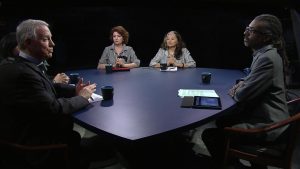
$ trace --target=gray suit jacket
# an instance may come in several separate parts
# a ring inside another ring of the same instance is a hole
[[[244,106],[241,123],[234,126],[245,128],[261,127],[284,119],[288,117],[289,115],[286,102],[286,97],[284,80],[283,65],[282,59],[278,53],[276,48],[274,48],[270,45],[268,45],[259,50],[254,53],[253,61],[251,67],[251,71],[249,75],[244,78],[244,82],[242,86],[236,90],[234,98],[235,100]],[[266,136],[266,140],[271,140],[277,137],[285,128],[276,130]]]

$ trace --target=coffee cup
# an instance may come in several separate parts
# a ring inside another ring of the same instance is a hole
[[[113,68],[112,64],[109,64],[105,65],[106,74],[107,73],[112,73],[112,66]]]
[[[201,75],[202,79],[202,83],[207,84],[209,84],[211,80],[211,73],[209,72],[203,72]]]
[[[160,66],[161,70],[166,70],[167,68],[167,64],[165,63],[160,63],[161,68]]]
[[[101,89],[103,100],[109,100],[113,99],[114,91],[114,90],[113,86],[102,86]]]
[[[70,79],[69,83],[71,84],[75,84],[76,85],[78,83],[79,79],[79,73],[71,73],[69,77]]]

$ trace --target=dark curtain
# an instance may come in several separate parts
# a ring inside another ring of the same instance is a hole
[[[299,12],[294,9],[291,9],[291,16],[293,27],[295,38],[296,44],[298,55],[298,60],[300,60],[300,16]]]
[[[299,10],[293,9],[290,10],[292,25],[295,41],[296,49],[293,59],[290,60],[291,73],[290,82],[290,87],[293,88],[299,88],[300,86],[300,15]]]

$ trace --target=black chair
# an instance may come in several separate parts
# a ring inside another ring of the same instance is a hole
[[[285,169],[292,169],[292,159],[295,147],[300,138],[300,112],[299,108],[300,102],[300,98],[297,98],[288,102],[289,110],[292,111],[292,110],[297,112],[290,112],[291,116],[285,120],[277,122],[263,128],[258,128],[246,129],[226,127],[225,131],[227,135],[226,141],[225,156],[223,166],[225,169],[227,166],[227,162],[232,157],[245,160],[251,162],[251,164],[257,164],[261,166],[273,166]],[[231,145],[231,135],[240,135],[241,138],[244,135],[249,135],[260,134],[274,130],[283,127],[289,125],[288,129],[278,138],[285,138],[283,139],[279,139],[273,142],[265,144],[257,145],[259,144],[251,145]],[[294,109],[298,107],[298,110]]]
[[[44,159],[53,156],[60,159],[55,165],[52,160],[50,163],[48,160],[47,168],[53,168],[53,167],[61,169],[69,169],[70,167],[69,163],[68,144],[60,144],[38,145],[25,145],[9,142],[10,141],[0,140],[0,169],[23,169],[40,168],[40,167],[44,168],[45,164],[41,164],[41,161],[45,162],[49,159]]]

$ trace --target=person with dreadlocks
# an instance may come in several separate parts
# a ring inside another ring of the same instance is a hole
[[[231,112],[217,119],[216,124],[217,128],[209,128],[204,130],[202,134],[202,139],[212,157],[213,163],[213,168],[220,168],[224,155],[225,148],[224,143],[225,142],[224,127],[251,128],[263,127],[278,121],[288,118],[289,116],[286,100],[285,77],[284,69],[286,61],[286,54],[284,44],[282,25],[280,21],[276,16],[268,14],[263,14],[254,18],[254,19],[244,31],[244,45],[252,49],[253,53],[253,60],[251,65],[249,74],[230,89],[229,94],[237,103],[235,109]],[[244,137],[236,137],[234,142],[231,144],[246,143],[259,143],[271,141],[275,141],[287,128],[280,128],[264,135]],[[251,164],[253,168],[259,169],[266,168],[266,166],[259,166],[255,164]]]

